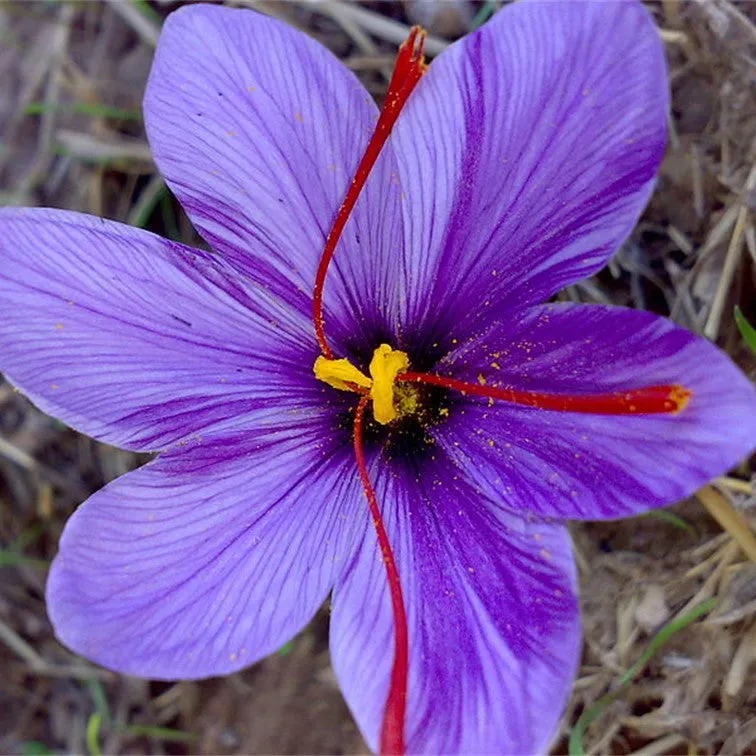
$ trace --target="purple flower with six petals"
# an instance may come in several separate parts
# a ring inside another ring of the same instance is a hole
[[[170,679],[231,673],[274,651],[303,628],[332,591],[331,656],[342,690],[369,745],[377,749],[396,653],[392,596],[352,446],[359,447],[401,582],[408,632],[407,709],[399,724],[408,752],[533,753],[548,747],[569,692],[581,648],[575,570],[564,519],[617,519],[676,502],[750,452],[756,437],[756,391],[728,358],[709,343],[651,314],[608,307],[542,303],[560,289],[599,270],[631,231],[649,196],[664,146],[668,99],[663,52],[652,21],[640,4],[521,1],[443,53],[413,89],[346,223],[321,296],[331,358],[347,359],[357,380],[333,389],[335,362],[326,360],[332,386],[312,374],[322,350],[312,326],[313,286],[327,236],[374,129],[379,111],[358,80],[323,47],[302,34],[251,11],[194,5],[170,15],[160,40],[144,103],[148,136],[160,171],[211,248],[211,254],[106,220],[56,210],[0,210],[0,369],[43,410],[103,442],[160,455],[105,487],[77,509],[65,530],[48,584],[48,611],[63,643],[104,666],[130,674]],[[390,376],[370,366],[384,343],[402,360]],[[355,415],[372,398],[378,416],[380,381],[389,418]]]

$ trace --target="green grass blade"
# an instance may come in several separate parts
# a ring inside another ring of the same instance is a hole
[[[24,529],[14,540],[10,546],[10,549],[17,551],[22,551],[27,547],[31,545],[39,539],[45,533],[45,528],[43,524],[39,523]]]
[[[50,111],[59,112],[68,112],[96,117],[123,120],[142,120],[142,115],[139,111],[120,108],[101,104],[79,103],[63,103],[51,104],[43,102],[32,102],[24,108],[24,114],[29,115],[40,115]]]
[[[93,713],[89,718],[86,729],[86,742],[88,753],[92,756],[102,756],[99,744],[99,737],[101,722],[101,716],[97,713]]]
[[[756,330],[748,321],[743,314],[739,306],[735,306],[734,311],[734,315],[735,321],[745,342],[754,353],[756,353]]]
[[[49,564],[46,560],[29,557],[23,553],[24,549],[31,545],[43,535],[44,531],[44,527],[41,523],[25,529],[6,549],[0,549],[0,567],[15,566],[28,566],[44,570],[49,569]]]
[[[495,10],[496,4],[493,0],[487,0],[487,2],[483,5],[470,23],[470,32],[474,31],[484,24],[493,14]]]
[[[50,750],[47,745],[39,741],[26,741],[20,744],[20,752],[22,756],[53,756],[53,751]]]
[[[128,219],[128,224],[134,226],[145,229],[163,196],[167,193],[167,188],[161,177],[156,174],[142,192],[138,200],[132,209]]]
[[[100,716],[101,722],[107,726],[112,719],[109,705],[107,699],[107,695],[101,682],[94,678],[86,679],[86,686],[92,699],[95,708],[95,712]]]
[[[168,742],[195,742],[198,738],[197,734],[165,727],[146,725],[130,725],[123,728],[123,732],[135,736],[142,736],[151,737]]]
[[[32,567],[36,569],[45,570],[49,569],[49,563],[45,560],[29,557],[12,550],[0,549],[0,567],[8,567],[25,566]]]
[[[695,534],[695,529],[683,518],[673,513],[666,510],[661,509],[659,510],[653,510],[646,513],[642,516],[660,520],[677,528],[685,531],[691,534]]]
[[[178,222],[171,195],[166,188],[160,199],[160,204],[162,219],[167,237],[175,241],[182,241]]]
[[[621,676],[617,687],[601,697],[580,716],[570,735],[568,750],[569,756],[585,756],[583,741],[586,730],[605,710],[613,701],[619,697],[635,677],[639,675],[656,652],[673,636],[712,610],[716,603],[716,598],[703,602],[684,615],[676,618],[663,627],[652,639],[639,659]]]
[[[146,0],[131,0],[132,4],[139,12],[158,26],[162,26],[163,20],[159,13],[155,9],[150,6]]]

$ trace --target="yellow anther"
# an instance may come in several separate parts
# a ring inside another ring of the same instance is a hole
[[[373,401],[373,410],[376,421],[382,424],[388,424],[398,416],[394,403],[394,385],[397,375],[409,368],[409,359],[404,352],[393,350],[388,344],[381,344],[374,352],[369,368],[373,383],[370,394]]]
[[[417,401],[414,392],[406,392],[400,398],[399,412],[395,404],[395,382],[397,375],[409,368],[409,359],[404,352],[393,350],[388,344],[382,344],[375,351],[369,367],[371,378],[366,376],[346,359],[330,360],[323,356],[317,358],[314,365],[314,371],[316,378],[337,389],[348,391],[354,391],[359,387],[370,390],[370,396],[373,402],[373,410],[376,421],[382,424],[388,424],[400,414],[409,414],[417,408]]]
[[[330,360],[320,355],[316,360],[314,366],[315,377],[337,389],[348,391],[354,391],[354,385],[369,389],[373,382],[346,359]]]

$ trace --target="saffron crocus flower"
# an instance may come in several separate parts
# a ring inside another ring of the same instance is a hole
[[[617,519],[677,501],[748,454],[756,437],[755,390],[725,355],[709,343],[651,314],[608,307],[543,303],[559,289],[598,270],[629,233],[649,196],[664,144],[668,100],[663,53],[652,22],[640,3],[515,3],[439,57],[425,73],[417,30],[402,49],[382,117],[357,79],[320,44],[252,11],[197,5],[172,13],[162,34],[144,102],[148,136],[160,170],[211,248],[210,254],[108,221],[52,210],[5,210],[0,213],[0,367],[40,408],[106,443],[160,454],[153,461],[113,482],[82,505],[67,524],[48,584],[48,606],[58,637],[72,649],[113,670],[157,678],[194,678],[233,672],[267,655],[302,629],[332,590],[331,647],[334,667],[348,703],[370,747],[432,753],[534,753],[548,748],[579,662],[580,635],[575,570],[564,519]]]

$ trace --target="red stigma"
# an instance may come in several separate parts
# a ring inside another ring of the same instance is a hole
[[[403,756],[406,752],[404,736],[406,714],[409,655],[408,627],[402,589],[396,562],[374,489],[370,480],[364,454],[363,439],[364,413],[369,401],[368,397],[362,396],[357,407],[354,422],[354,448],[359,474],[368,503],[382,557],[384,562],[391,599],[394,623],[394,658],[389,688],[380,735],[380,753],[384,756]]]
[[[433,374],[409,372],[397,376],[396,380],[430,384],[450,389],[466,394],[504,401],[519,405],[548,410],[592,414],[615,415],[653,414],[676,414],[684,409],[692,396],[692,391],[678,384],[659,385],[609,393],[578,395],[532,392],[471,383]]]
[[[334,355],[326,339],[323,309],[323,293],[326,275],[337,246],[347,222],[361,192],[402,110],[414,88],[427,69],[423,54],[426,33],[420,26],[412,27],[407,40],[401,45],[383,107],[376,126],[328,235],[316,274],[313,298],[313,315],[316,337],[322,353],[327,359],[333,359]]]
[[[423,50],[426,33],[419,27],[412,27],[408,38],[400,47],[395,67],[380,116],[328,235],[316,274],[313,295],[313,318],[316,338],[323,356],[331,361],[335,357],[326,339],[323,307],[323,292],[328,269],[349,218],[377,160],[407,100],[427,68],[424,61]],[[377,499],[368,474],[363,445],[364,414],[370,398],[365,389],[355,387],[362,395],[357,406],[354,423],[354,448],[359,474],[368,503],[382,557],[385,565],[391,600],[394,624],[394,658],[380,736],[380,753],[386,756],[403,756],[406,750],[404,736],[407,701],[407,687],[409,660],[408,626],[399,573]]]

